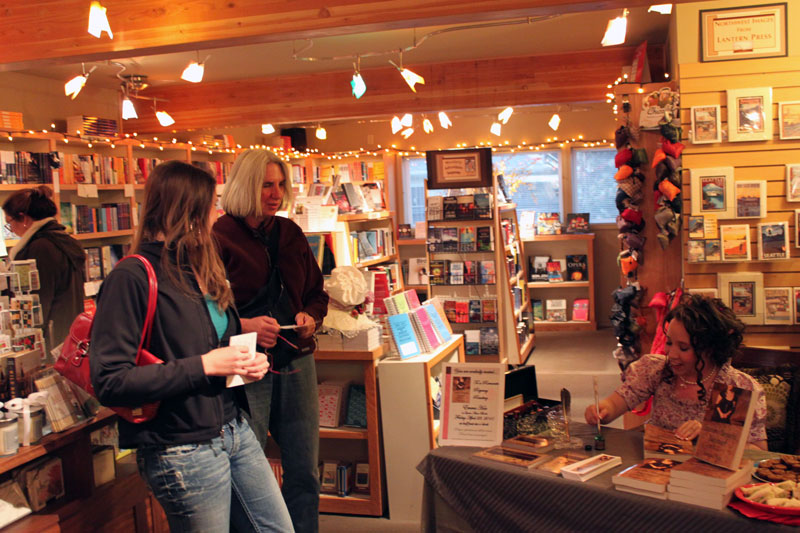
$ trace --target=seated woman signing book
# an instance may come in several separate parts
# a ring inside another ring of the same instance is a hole
[[[753,391],[753,400],[756,404],[748,439],[748,446],[767,450],[765,423],[766,419],[766,400],[762,389],[750,376],[733,368],[730,362],[742,342],[744,325],[720,300],[694,294],[686,296],[680,304],[668,313],[665,319],[667,355],[646,354],[627,368],[622,385],[599,404],[599,418],[602,423],[609,423],[653,395],[652,423],[668,430],[675,430],[676,436],[688,440],[694,439],[700,432],[703,418],[712,396],[710,392],[716,383]],[[593,425],[597,423],[598,413],[594,405],[590,405],[585,412],[586,422]]]

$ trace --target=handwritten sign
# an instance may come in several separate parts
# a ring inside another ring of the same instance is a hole
[[[445,363],[442,371],[443,395],[440,440],[440,445],[457,445],[486,447],[501,444],[503,435],[503,416],[505,377],[505,364],[459,363]]]

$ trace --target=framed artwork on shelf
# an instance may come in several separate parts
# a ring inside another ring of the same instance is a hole
[[[427,151],[426,155],[428,178],[428,189],[442,189],[488,187],[492,187],[492,161],[491,148],[479,148],[477,149],[451,150]]]
[[[718,288],[687,288],[687,292],[691,294],[699,294],[707,297],[714,298],[718,298]]]
[[[794,324],[793,309],[793,291],[792,287],[764,287],[764,324],[789,325]]]
[[[721,130],[720,105],[709,105],[707,106],[695,106],[691,107],[691,121],[692,143],[697,144],[716,143],[721,142]]]
[[[713,9],[699,11],[700,19],[700,28],[701,62],[706,62],[787,56],[787,2],[770,4]]]
[[[800,248],[800,209],[796,209],[794,212],[794,225],[795,229],[794,234],[795,248]]]
[[[689,239],[701,239],[705,238],[704,223],[704,216],[688,216],[688,231]]]
[[[792,101],[788,102],[778,102],[779,128],[779,135],[781,140],[792,139],[800,139],[800,101]]]
[[[705,261],[707,262],[722,261],[721,244],[720,239],[707,239],[704,241],[705,245]]]
[[[766,216],[767,212],[767,206],[766,181],[762,180],[746,180],[744,181],[736,181],[734,186],[735,214],[735,218],[762,218]]]
[[[746,324],[760,325],[764,323],[763,286],[763,274],[759,272],[739,272],[735,273],[718,273],[718,290],[724,303],[733,310],[739,319]]]
[[[787,201],[792,202],[800,202],[800,164],[786,164],[786,171],[787,193],[786,192]]]
[[[759,260],[780,260],[789,259],[789,251],[788,222],[784,222],[758,223],[758,256]]]
[[[726,225],[720,226],[722,257],[722,261],[747,261],[751,260],[750,239],[750,226],[746,224],[741,225]]]
[[[728,140],[733,142],[771,140],[773,132],[772,118],[772,87],[763,87],[761,88],[752,88],[727,90],[728,122]]]
[[[691,181],[691,215],[696,216],[709,214],[714,215],[719,219],[728,219],[734,217],[734,167],[716,167],[712,168],[690,169]]]

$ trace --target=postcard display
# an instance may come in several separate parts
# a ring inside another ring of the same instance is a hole
[[[521,252],[516,208],[514,204],[499,204],[496,195],[491,193],[495,188],[457,189],[461,193],[442,197],[426,194],[427,231],[428,295],[440,300],[454,332],[464,333],[467,362],[505,362],[509,364],[524,364],[534,345],[533,323],[527,289],[526,262]]]

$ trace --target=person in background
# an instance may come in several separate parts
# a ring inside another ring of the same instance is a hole
[[[316,260],[300,227],[289,219],[274,215],[292,202],[291,171],[286,163],[269,150],[243,150],[236,159],[222,195],[222,206],[226,214],[215,223],[213,230],[242,321],[243,332],[256,332],[258,345],[273,357],[270,372],[260,381],[245,386],[250,404],[253,427],[262,445],[266,447],[268,430],[280,448],[283,471],[282,491],[296,530],[303,533],[317,531],[320,484],[318,470],[319,429],[318,424],[318,398],[313,335],[327,313],[328,296],[323,289],[323,278]]]
[[[608,423],[653,396],[651,424],[674,431],[679,438],[691,440],[698,436],[712,395],[711,391],[715,383],[753,391],[752,400],[756,405],[748,439],[748,446],[766,450],[766,399],[761,387],[753,378],[731,366],[731,360],[742,343],[744,325],[722,301],[690,293],[665,316],[666,342],[667,355],[651,354],[645,355],[630,365],[625,373],[622,385],[612,394],[600,402],[599,416],[594,404],[586,408],[585,417],[587,423],[595,426],[599,417],[601,423]]]
[[[56,221],[57,208],[52,199],[52,191],[48,186],[42,185],[35,188],[20,190],[6,199],[3,205],[7,230],[21,238],[9,252],[9,260],[21,260],[34,259],[38,270],[40,287],[37,292],[42,308],[43,328],[47,351],[60,344],[68,334],[74,318],[83,311],[84,287],[85,253],[79,242],[65,232],[65,227]]]
[[[136,448],[138,469],[166,513],[171,532],[292,531],[291,521],[272,470],[243,414],[249,407],[242,387],[226,388],[226,376],[237,375],[258,380],[266,373],[269,364],[264,353],[249,354],[246,347],[228,345],[230,336],[240,332],[240,323],[210,231],[215,211],[215,181],[207,172],[186,163],[172,161],[158,165],[147,179],[142,217],[131,249],[149,260],[157,275],[158,295],[149,351],[164,363],[137,367],[135,361],[148,303],[148,278],[141,262],[134,260],[121,261],[105,280],[98,294],[97,311],[91,334],[91,376],[98,399],[105,405],[133,407],[160,400],[159,411],[153,420],[138,425],[119,419],[119,440],[121,448]]]

